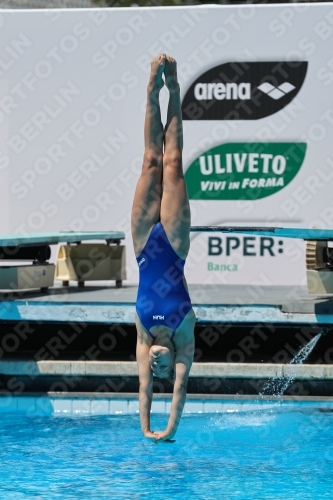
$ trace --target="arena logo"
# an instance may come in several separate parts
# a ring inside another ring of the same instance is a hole
[[[222,99],[231,100],[247,100],[251,98],[251,87],[249,83],[241,83],[239,86],[235,83],[225,83],[227,84],[219,83],[197,83],[194,88],[194,95],[197,100],[224,100]]]
[[[274,114],[289,104],[299,92],[304,82],[307,71],[308,63],[304,61],[290,61],[286,62],[258,62],[228,63],[217,66],[209,70],[196,79],[186,93],[182,103],[182,115],[184,120],[256,120]]]
[[[277,87],[275,87],[269,83],[267,82],[266,82],[258,86],[258,89],[262,92],[266,94],[271,98],[276,100],[280,99],[290,92],[295,89],[295,86],[289,83],[290,82],[285,82]]]
[[[218,146],[200,155],[189,167],[184,174],[190,199],[214,200],[254,200],[263,198],[276,193],[282,189],[292,181],[302,166],[306,151],[306,143],[230,143]]]

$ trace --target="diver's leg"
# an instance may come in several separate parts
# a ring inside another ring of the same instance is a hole
[[[181,258],[186,258],[189,248],[189,237],[191,221],[190,218],[190,209],[185,181],[183,173],[182,164],[183,134],[179,86],[177,78],[176,61],[169,56],[166,56],[165,67],[165,78],[170,94],[165,132],[165,143],[163,161],[163,192],[161,206],[160,218],[169,239],[174,249]]]
[[[162,191],[163,139],[163,126],[161,122],[161,117],[159,101],[159,93],[164,84],[162,77],[165,63],[165,55],[161,54],[151,60],[151,72],[147,90],[147,102],[144,129],[144,135],[145,147],[142,170],[136,189],[133,203],[131,220],[133,241],[135,254],[138,255],[143,248],[149,236],[151,229],[160,219],[160,210]]]

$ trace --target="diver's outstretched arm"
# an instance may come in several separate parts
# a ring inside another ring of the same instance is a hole
[[[166,430],[161,432],[156,430],[153,434],[157,435],[156,442],[165,440],[172,439],[176,433],[180,421],[186,398],[187,384],[190,370],[192,365],[194,353],[194,335],[192,339],[189,343],[185,343],[177,348],[175,363],[175,371],[176,373],[169,421]]]
[[[139,327],[137,327],[138,333],[136,351],[136,355],[138,367],[139,381],[139,406],[140,420],[142,432],[145,437],[151,439],[156,439],[156,435],[150,430],[150,414],[153,392],[153,375],[150,366],[149,355],[150,343],[147,343],[144,335],[141,335],[141,331]]]

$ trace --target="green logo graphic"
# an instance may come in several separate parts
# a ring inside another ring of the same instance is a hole
[[[302,166],[306,151],[306,143],[291,143],[230,143],[218,146],[205,152],[192,163],[185,173],[185,178],[190,199],[215,200],[255,200],[269,196],[279,191],[292,181]]]

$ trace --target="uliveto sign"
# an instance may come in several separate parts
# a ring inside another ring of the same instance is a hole
[[[185,178],[190,199],[220,200],[261,199],[276,193],[282,189],[292,181],[299,171],[303,163],[306,152],[306,143],[270,143],[233,143],[223,144],[205,152],[192,163],[186,171]]]
[[[228,63],[217,66],[209,70],[197,78],[187,91],[182,104],[182,114],[184,120],[255,120],[269,116],[279,111],[292,101],[302,87],[306,75],[308,62],[290,61],[288,62],[258,62]]]

